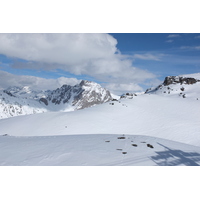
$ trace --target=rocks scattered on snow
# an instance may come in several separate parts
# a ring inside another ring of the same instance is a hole
[[[137,147],[137,144],[132,144],[132,146]]]
[[[147,147],[152,148],[154,148],[153,145],[149,144],[147,144]]]
[[[118,139],[126,139],[126,137],[122,136],[123,137],[118,137]]]
[[[182,91],[184,91],[186,89],[183,87],[179,89]]]
[[[120,99],[124,98],[127,99],[133,99],[133,96],[137,96],[137,94],[129,93],[127,93],[120,96]]]

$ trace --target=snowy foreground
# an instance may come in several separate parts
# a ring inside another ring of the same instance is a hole
[[[1,150],[0,159],[0,165],[76,165],[80,166],[85,165],[149,165],[200,165],[200,101],[193,98],[182,98],[170,96],[165,96],[153,94],[147,94],[134,97],[133,99],[121,99],[120,101],[110,102],[82,110],[71,112],[52,112],[25,116],[21,116],[0,120],[0,146]],[[147,144],[153,145],[153,148],[148,147]],[[118,137],[126,137],[123,139],[118,139]]]
[[[34,137],[5,137],[1,136],[0,143],[1,148],[0,161],[1,165],[29,165],[45,166],[52,165],[83,166],[87,165],[92,166],[96,165],[101,166],[126,165],[158,165],[162,166],[164,165],[171,166],[184,165],[193,166],[200,165],[200,147],[196,147],[189,145],[153,137],[129,135],[102,134],[96,135],[76,135],[66,136]]]

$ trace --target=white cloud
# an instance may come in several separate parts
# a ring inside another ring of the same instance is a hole
[[[161,55],[155,55],[148,53],[144,54],[134,54],[133,57],[135,59],[149,60],[160,61],[161,57]]]
[[[120,95],[127,92],[134,92],[143,91],[143,88],[138,85],[139,84],[131,83],[126,84],[116,83],[109,83],[111,84],[106,84],[105,86],[108,90],[117,95]]]
[[[174,41],[170,39],[171,40],[166,40],[167,43],[172,43]]]
[[[169,36],[168,34],[168,38],[173,38],[180,37],[180,35],[178,34],[170,34]]]
[[[75,75],[89,75],[99,81],[116,84],[117,83],[126,84],[130,83],[139,84],[149,79],[154,79],[155,75],[147,71],[134,67],[132,63],[134,59],[153,60],[159,61],[160,57],[152,54],[145,54],[141,55],[137,54],[133,56],[122,55],[117,48],[117,40],[109,34],[0,34],[0,53],[10,57],[23,59],[24,61],[20,61],[16,59],[12,67],[19,69],[23,68],[32,69],[39,69],[52,70],[61,69]]]
[[[109,34],[63,34],[64,33],[56,34],[22,34],[0,34],[0,53],[12,57],[14,57],[30,61],[34,61],[51,64],[62,64],[68,66],[81,64],[88,61],[88,60],[104,58],[112,56],[117,50],[116,46],[118,41]]]
[[[182,49],[185,50],[183,49],[190,50],[200,50],[200,46],[181,46],[180,49]]]
[[[79,80],[75,78],[69,78],[61,77],[57,79],[48,79],[37,77],[32,76],[16,75],[8,73],[9,72],[0,71],[0,89],[5,89],[11,86],[29,86],[34,90],[42,90],[55,89],[65,84],[70,85],[75,85],[81,82]]]

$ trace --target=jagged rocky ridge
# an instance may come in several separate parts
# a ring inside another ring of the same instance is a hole
[[[155,88],[150,88],[146,90],[145,94],[150,94],[169,95],[178,96],[183,98],[190,97],[195,99],[198,100],[200,99],[200,76],[196,76],[192,77],[190,75],[186,75],[184,76],[169,76],[164,79],[163,83],[158,86]]]
[[[86,81],[83,80],[78,84],[74,86],[64,85],[60,88],[50,91],[51,90],[45,91],[33,91],[28,87],[11,87],[7,89],[0,92],[0,118],[5,118],[14,116],[30,114],[46,112],[51,111],[70,111],[82,109],[106,102],[112,100],[112,97],[109,91],[103,88],[98,84],[94,82]]]
[[[184,84],[189,84],[187,85],[191,84],[194,84],[198,82],[200,82],[200,80],[190,77],[185,77],[173,76],[169,76],[167,77],[166,77],[163,83],[164,86],[168,86],[168,85],[180,83],[181,85]]]

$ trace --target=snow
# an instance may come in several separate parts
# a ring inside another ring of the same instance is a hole
[[[74,135],[62,136],[40,137],[18,137],[0,136],[0,144],[1,148],[0,161],[0,165],[35,166],[33,165],[42,166],[46,166],[50,165],[57,166],[71,166],[111,166],[145,165],[158,165],[162,166],[165,165],[172,166],[191,165],[193,166],[200,165],[200,147],[196,147],[162,139],[153,137],[132,135],[100,134],[96,135],[92,134],[93,135]],[[147,147],[147,144],[151,144],[153,148]],[[125,137],[125,139],[117,139],[120,137]]]
[[[0,91],[0,118],[6,118],[15,116],[32,114],[39,113],[55,111],[64,112],[68,112],[72,111],[86,107],[91,106],[108,101],[112,98],[107,90],[103,88],[98,84],[93,82],[87,81],[82,81],[81,83],[74,86],[64,85],[62,87],[52,91],[48,90],[49,91],[32,91],[28,86],[22,87],[10,87],[6,90]]]
[[[128,134],[145,135],[163,138],[194,145],[200,146],[200,137],[199,133],[200,127],[200,117],[199,113],[200,109],[200,101],[183,98],[173,98],[156,95],[143,95],[130,99],[122,99],[118,102],[114,102],[114,106],[107,103],[90,108],[73,112],[62,113],[58,112],[52,112],[26,116],[21,116],[13,118],[5,119],[0,120],[0,132],[3,134],[8,134],[12,136],[47,136],[60,135],[83,134],[119,134],[123,133]],[[12,123],[12,127],[8,125]]]
[[[85,109],[72,112],[49,112],[31,115],[14,117],[0,120],[0,144],[1,150],[0,161],[0,165],[103,165],[196,165],[200,165],[200,101],[200,81],[192,85],[181,84],[174,84],[167,86],[162,86],[161,89],[155,90],[145,94],[141,94],[130,99],[126,98],[120,99],[115,96],[118,101],[113,101]],[[180,97],[180,92],[186,93],[186,98]],[[153,145],[153,148],[148,147],[147,144]],[[118,139],[118,137],[125,137],[125,139]],[[184,91],[179,89],[184,86]],[[164,92],[169,89],[170,93]]]
[[[200,73],[196,73],[194,74],[190,74],[180,75],[180,77],[193,78],[200,80]]]

